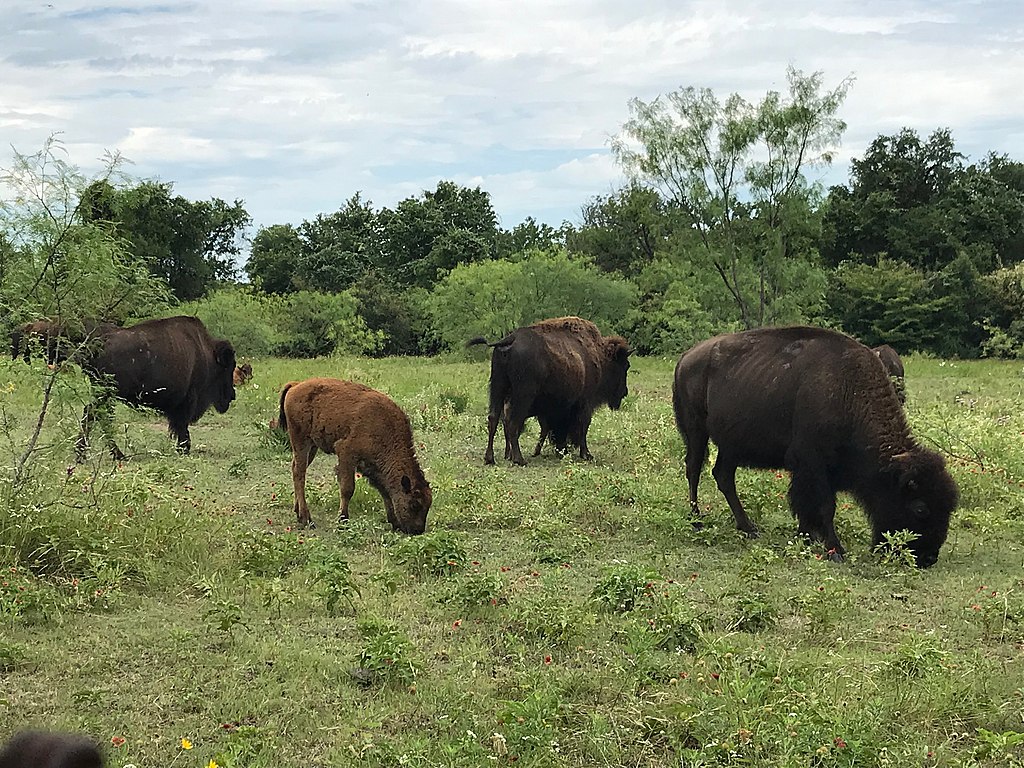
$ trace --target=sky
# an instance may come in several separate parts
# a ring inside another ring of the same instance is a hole
[[[814,171],[810,178],[827,185],[847,182],[849,165],[875,137],[911,127],[925,137],[938,127],[950,127],[959,150],[975,160],[994,150],[1024,161],[1024,5],[1020,1],[886,0],[721,0],[710,2],[683,0],[393,0],[203,0],[105,0],[0,0],[0,167],[8,167],[12,152],[35,153],[56,132],[74,164],[90,173],[106,150],[122,153],[133,177],[173,182],[175,192],[191,199],[242,199],[256,226],[300,221],[337,210],[357,191],[376,208],[393,205],[446,179],[488,191],[502,226],[510,229],[529,216],[552,225],[579,223],[583,203],[620,187],[625,182],[609,143],[629,117],[629,99],[649,100],[686,86],[709,87],[722,97],[735,92],[756,103],[770,90],[786,90],[786,67],[822,72],[827,90],[851,76],[855,79],[838,116],[848,124],[831,168]]]

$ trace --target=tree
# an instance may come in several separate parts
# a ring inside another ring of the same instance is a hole
[[[402,284],[430,288],[456,265],[491,259],[496,253],[498,236],[497,219],[488,194],[478,187],[474,189],[461,187],[453,182],[441,180],[434,191],[425,191],[422,198],[408,198],[400,202],[394,210],[384,209],[380,212],[381,256],[379,268]]]
[[[792,217],[805,218],[811,213],[815,190],[806,184],[803,169],[831,163],[831,147],[838,141],[846,125],[835,116],[852,81],[848,78],[833,90],[822,92],[822,73],[806,76],[791,67],[787,72],[788,97],[772,91],[756,106],[734,93],[722,101],[709,89],[684,88],[648,103],[635,98],[629,103],[632,116],[612,145],[617,158],[633,179],[658,190],[687,226],[698,234],[703,255],[730,292],[741,322],[747,328],[775,321],[774,303],[790,290],[789,280],[815,268],[814,250],[799,248],[790,236],[793,232],[817,225],[812,221],[793,224]]]
[[[556,229],[545,223],[539,223],[532,217],[528,217],[511,230],[501,230],[498,234],[495,258],[514,259],[532,251],[550,251],[565,247],[567,238],[574,229],[567,223]]]
[[[245,270],[251,281],[257,289],[270,294],[282,294],[297,290],[294,279],[302,253],[303,245],[297,230],[291,224],[279,224],[261,228],[252,239],[250,254]]]
[[[834,266],[847,259],[875,265],[882,257],[901,261],[928,272],[940,271],[966,253],[980,272],[985,273],[1024,259],[1024,167],[1003,156],[990,155],[980,163],[967,165],[965,157],[957,151],[949,129],[938,129],[924,142],[913,129],[905,128],[896,135],[877,137],[868,147],[863,158],[852,160],[850,185],[831,188],[825,208],[820,249],[824,262]]]
[[[163,279],[180,301],[201,297],[219,281],[232,278],[236,272],[236,257],[240,254],[245,230],[252,221],[239,200],[230,205],[218,198],[195,202],[173,194],[173,185],[167,182],[145,181],[135,186],[120,189],[104,184],[93,185],[86,197],[90,222],[106,224],[113,234],[127,241],[130,252],[147,266],[152,274]]]
[[[295,284],[305,289],[334,292],[345,290],[352,286],[364,272],[373,267],[379,259],[379,247],[377,229],[377,216],[370,203],[361,200],[361,195],[358,191],[337,212],[327,215],[319,214],[311,221],[303,221],[297,229],[303,248],[296,266]]]
[[[587,256],[604,271],[613,271],[629,277],[635,277],[651,262],[671,231],[671,218],[662,197],[652,188],[631,184],[605,197],[595,196],[582,207],[582,222],[579,228],[568,233],[567,246],[571,252]]]

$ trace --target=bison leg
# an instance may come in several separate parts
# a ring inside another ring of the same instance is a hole
[[[834,525],[836,497],[828,482],[825,467],[816,461],[803,460],[798,462],[788,461],[793,473],[788,495],[791,508],[798,521],[798,531],[814,540],[821,541],[828,552],[830,559],[841,563],[845,551],[837,536]]]
[[[349,517],[349,505],[355,489],[355,478],[356,466],[355,461],[341,440],[335,446],[335,453],[338,460],[336,471],[340,492],[339,521],[347,521]],[[390,501],[385,499],[386,507]]]
[[[725,455],[720,448],[712,473],[720,490],[725,497],[733,514],[738,529],[746,533],[750,538],[756,538],[759,534],[758,528],[748,517],[738,497],[735,482],[735,472],[738,465],[735,461]]]
[[[177,442],[177,450],[183,455],[189,455],[191,447],[191,442],[189,428],[189,422],[187,416],[183,419],[179,416],[169,417],[169,431],[175,438]]]
[[[698,519],[701,514],[698,499],[698,488],[703,467],[707,457],[708,436],[705,432],[698,435],[687,435],[686,440],[685,470],[689,491],[689,502],[692,514]]]
[[[522,454],[519,439],[524,427],[525,422],[529,415],[529,406],[511,404],[507,411],[507,417],[505,421],[506,433],[506,440],[509,446],[510,454],[509,458],[512,463],[523,467],[527,463]]]
[[[293,457],[292,462],[292,474],[294,494],[294,501],[293,508],[295,512],[298,526],[314,528],[314,524],[309,513],[305,490],[306,471],[316,454],[316,447],[310,442],[302,442],[293,435],[292,442]]]
[[[495,464],[493,443],[499,419],[498,414],[491,410],[488,415],[488,444],[485,452],[484,463],[488,465]],[[508,442],[508,433],[507,426],[503,421],[506,443],[506,454],[510,450]]]
[[[99,422],[112,457],[116,461],[121,461],[125,459],[125,455],[118,447],[113,437],[113,409],[114,405],[109,398],[102,396],[87,405],[84,411],[79,436],[76,442],[76,463],[83,463],[88,445],[89,435],[95,422]]]
[[[541,454],[542,448],[550,433],[550,427],[546,420],[538,419],[538,421],[540,428],[540,434],[532,455],[536,457]]]
[[[591,421],[592,415],[582,410],[578,417],[575,427],[575,432],[579,438],[579,444],[580,458],[584,460],[593,460],[593,456],[589,450],[587,443],[587,435]]]

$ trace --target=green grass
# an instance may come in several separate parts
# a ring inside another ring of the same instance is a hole
[[[850,558],[838,566],[798,541],[785,500],[786,478],[771,472],[741,471],[738,489],[764,534],[753,542],[736,533],[727,506],[708,474],[700,486],[710,525],[695,533],[689,523],[680,439],[671,420],[671,359],[637,359],[630,373],[630,395],[620,412],[599,411],[590,432],[591,464],[546,453],[525,467],[484,467],[487,364],[429,360],[255,360],[254,375],[226,416],[210,412],[193,428],[193,456],[177,457],[160,416],[117,408],[118,439],[132,458],[117,467],[97,449],[83,466],[72,467],[71,447],[85,390],[78,378],[62,374],[40,445],[20,486],[11,486],[12,469],[36,420],[46,368],[6,362],[0,368],[0,459],[4,464],[0,517],[0,737],[28,726],[85,731],[103,743],[111,766],[375,766],[706,766],[1022,766],[1024,758],[1024,372],[1020,363],[941,361],[915,357],[906,361],[909,417],[920,440],[945,450],[963,497],[938,564],[924,573],[868,551],[868,530],[857,506],[842,498],[837,522]],[[321,456],[311,467],[308,491],[316,532],[294,531],[289,452],[268,428],[282,383],[315,375],[349,377],[386,391],[408,411],[434,498],[426,535],[414,539],[391,533],[380,497],[360,480],[347,526],[338,525],[333,461]]]

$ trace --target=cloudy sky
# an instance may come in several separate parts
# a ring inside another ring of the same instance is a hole
[[[875,136],[909,126],[926,135],[939,126],[951,127],[959,149],[976,159],[993,149],[1024,161],[1024,9],[1019,0],[965,1],[693,0],[359,0],[160,0],[0,0],[0,141],[25,153],[37,150],[48,135],[58,131],[75,164],[90,169],[105,149],[118,150],[132,161],[131,174],[174,182],[176,191],[190,198],[242,199],[258,225],[295,221],[336,210],[357,190],[376,207],[389,206],[447,179],[488,190],[504,227],[511,228],[529,215],[557,226],[563,220],[577,222],[582,202],[622,184],[608,142],[629,116],[627,102],[694,85],[759,100],[768,89],[784,89],[786,65],[823,73],[827,89],[851,74],[856,78],[839,116],[849,124],[834,168],[821,178],[828,184],[846,181],[847,165]]]

